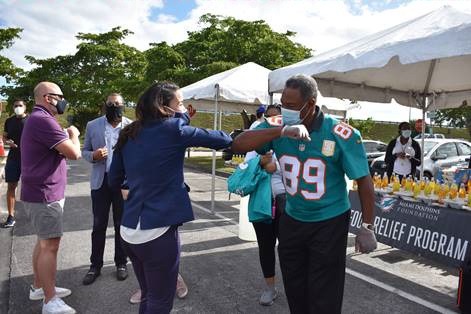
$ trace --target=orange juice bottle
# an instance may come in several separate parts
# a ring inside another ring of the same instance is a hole
[[[404,190],[405,188],[406,182],[406,178],[407,177],[403,176],[401,182],[401,186]]]
[[[449,193],[450,191],[450,186],[447,180],[444,184],[445,186],[446,197]]]
[[[460,186],[458,194],[458,197],[461,199],[465,199],[466,197],[466,189],[464,184],[462,183]]]
[[[458,188],[457,184],[453,183],[450,188],[449,191],[449,198],[452,200],[456,198],[458,194]]]
[[[430,196],[432,194],[434,186],[432,185],[432,181],[429,181],[427,178],[426,180],[426,184],[424,190],[424,195],[426,196]]]
[[[413,194],[414,198],[417,198],[420,194],[421,190],[421,186],[420,182],[414,182],[413,185]]]
[[[400,182],[398,177],[394,177],[393,183],[392,186],[393,192],[398,192],[400,190],[401,186]]]
[[[423,191],[424,190],[426,185],[426,181],[422,178],[420,181],[420,189]]]
[[[381,188],[383,188],[383,189],[387,187],[388,187],[389,181],[388,177],[386,173],[384,173],[381,183]]]
[[[446,189],[446,188],[445,184],[441,184],[439,187],[438,197],[438,201],[439,203],[443,203],[444,199],[445,199],[447,194]]]
[[[373,177],[373,182],[375,190],[376,189],[380,188],[380,185],[378,185],[378,178],[379,176],[377,172],[376,171]]]
[[[408,177],[407,177],[405,185],[405,191],[410,192],[412,192],[412,180],[410,176]]]
[[[434,181],[433,184],[434,188],[433,192],[434,190],[434,195],[438,195],[440,190],[440,185],[439,183]]]

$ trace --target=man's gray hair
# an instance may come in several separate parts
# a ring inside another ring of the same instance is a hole
[[[306,102],[312,98],[317,99],[317,95],[318,91],[317,83],[314,78],[303,74],[300,74],[293,76],[287,80],[285,84],[285,88],[299,89],[302,98]]]

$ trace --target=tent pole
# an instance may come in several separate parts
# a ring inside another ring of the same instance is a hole
[[[219,110],[219,130],[222,130],[222,116],[223,114],[222,109],[222,105]]]
[[[432,59],[430,63],[429,69],[424,88],[421,107],[422,107],[422,136],[421,141],[422,145],[421,150],[421,164],[420,179],[423,179],[424,169],[424,146],[425,140],[424,142],[425,132],[425,113],[427,109],[427,96],[431,81],[437,61],[437,59]]]
[[[425,131],[425,123],[426,103],[426,96],[424,96],[422,102],[423,102],[421,108],[422,106],[422,127],[421,134],[421,163],[420,178],[422,181],[424,174],[424,155]]]
[[[212,149],[212,173],[211,194],[211,213],[214,214],[215,212],[214,208],[215,208],[215,175],[216,163],[216,150]],[[214,130],[217,130],[218,107],[219,88],[219,84],[216,84],[215,87],[216,91],[215,95],[215,99],[214,120],[214,124],[213,126]]]
[[[269,105],[272,105],[273,103],[273,93],[269,93]]]

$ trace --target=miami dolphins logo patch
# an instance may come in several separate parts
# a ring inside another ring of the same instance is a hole
[[[378,201],[380,202],[375,202],[377,207],[378,207],[384,212],[390,212],[394,206],[397,200],[396,198],[385,196]]]

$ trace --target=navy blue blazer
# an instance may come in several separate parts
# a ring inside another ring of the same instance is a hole
[[[109,186],[119,188],[125,179],[129,188],[129,195],[124,205],[124,210],[121,224],[126,227],[136,229],[140,217],[140,226],[142,230],[180,224],[194,219],[191,203],[184,182],[183,167],[186,148],[191,147],[205,147],[215,149],[219,149],[231,146],[232,138],[223,132],[197,128],[187,125],[183,119],[174,118],[150,122],[144,125],[135,139],[129,139],[122,149],[116,149],[113,154],[113,159],[108,176]]]

